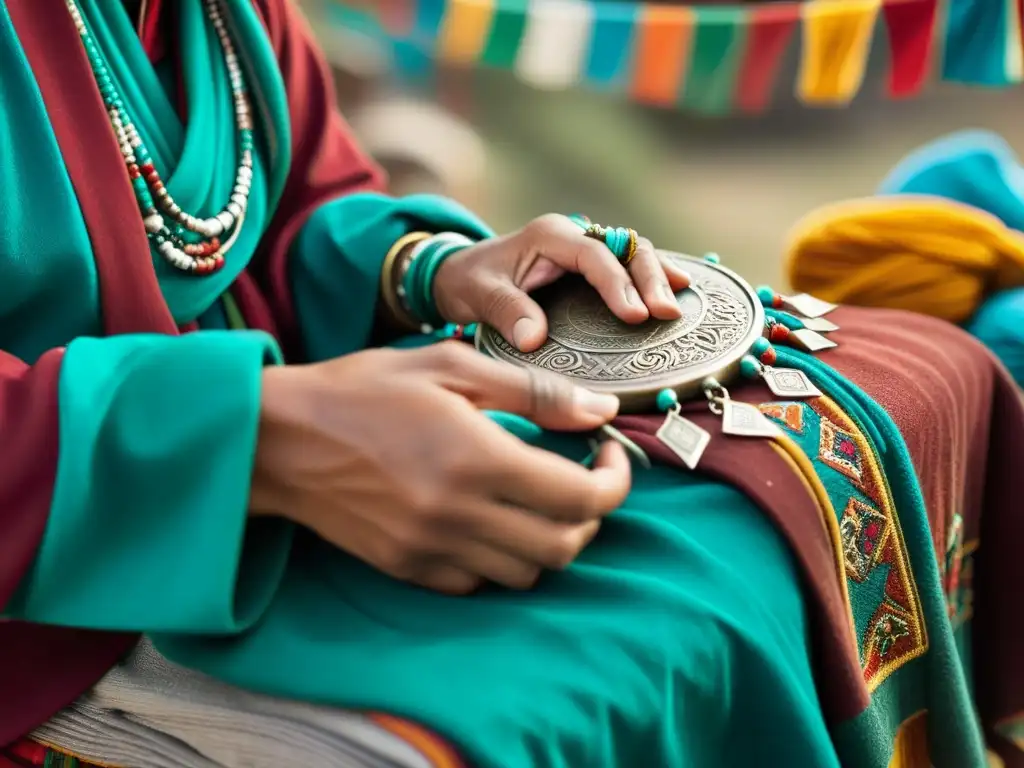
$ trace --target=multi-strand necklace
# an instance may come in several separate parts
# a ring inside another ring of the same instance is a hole
[[[209,218],[199,218],[183,210],[170,195],[117,90],[109,70],[75,0],[64,0],[76,26],[109,117],[140,211],[149,240],[164,259],[174,267],[184,272],[200,275],[212,273],[223,267],[225,255],[237,239],[246,213],[253,174],[253,126],[250,103],[242,70],[221,9],[221,0],[203,0],[207,17],[219,40],[229,76],[234,108],[238,157],[234,186],[229,200],[218,214]]]

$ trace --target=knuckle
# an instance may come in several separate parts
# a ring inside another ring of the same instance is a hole
[[[500,317],[509,313],[517,307],[520,298],[519,293],[510,286],[503,283],[499,283],[490,289],[485,296],[484,305],[487,309],[488,314],[492,317]]]
[[[533,236],[541,238],[548,237],[559,234],[564,231],[564,225],[569,222],[560,214],[548,213],[534,219],[526,226],[525,230]]]
[[[432,357],[436,365],[443,370],[449,370],[456,369],[464,364],[470,352],[466,345],[455,341],[446,341],[432,347]]]
[[[568,410],[572,407],[575,394],[575,387],[562,378],[542,372],[535,368],[529,368],[528,374],[530,401],[533,405],[533,410],[537,412],[547,412]]]

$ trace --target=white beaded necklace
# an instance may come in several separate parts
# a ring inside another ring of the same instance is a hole
[[[222,0],[203,0],[207,17],[217,35],[228,71],[233,98],[237,139],[238,163],[233,190],[229,200],[215,216],[201,219],[185,211],[177,205],[167,190],[115,86],[109,70],[84,20],[75,0],[64,0],[79,34],[116,137],[137,200],[148,237],[162,257],[175,268],[193,274],[209,274],[223,267],[226,254],[237,238],[244,220],[253,176],[253,126],[250,103],[243,73],[222,13]],[[186,231],[199,236],[197,242],[186,241]]]

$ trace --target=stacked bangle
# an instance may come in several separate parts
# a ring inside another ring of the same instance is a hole
[[[437,309],[433,294],[433,285],[437,272],[448,257],[474,244],[470,238],[457,233],[445,232],[422,239],[416,244],[409,256],[399,268],[401,272],[396,290],[398,300],[405,314],[430,328],[442,326],[444,322]]]
[[[407,247],[417,244],[431,237],[430,233],[424,232],[412,232],[397,240],[388,252],[383,263],[381,274],[380,294],[392,317],[397,320],[411,326],[415,325],[412,318],[408,316],[397,295],[395,270],[399,257]]]

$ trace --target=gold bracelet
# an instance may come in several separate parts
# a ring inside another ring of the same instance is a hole
[[[382,265],[381,274],[380,294],[392,317],[401,324],[416,328],[416,323],[403,308],[395,292],[394,279],[394,271],[400,255],[406,247],[422,241],[430,237],[431,233],[421,232],[414,232],[405,235],[396,241],[388,252]]]

